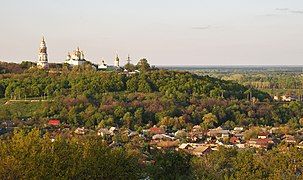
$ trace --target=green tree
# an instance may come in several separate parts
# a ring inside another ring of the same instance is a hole
[[[167,179],[171,180],[176,179],[190,179],[191,174],[190,163],[190,158],[191,157],[186,154],[178,152],[172,151],[166,151],[162,153],[160,152],[156,152],[155,157],[155,164],[153,165],[148,166],[148,175],[153,179]]]
[[[135,65],[131,64],[132,63],[127,63],[126,65],[125,63],[124,69],[128,70],[130,72],[135,71],[136,68]]]
[[[136,92],[138,89],[138,85],[139,81],[138,76],[133,76],[126,82],[127,90],[131,92]]]
[[[123,119],[123,123],[126,127],[131,128],[133,127],[133,118],[131,113],[129,112],[128,112],[124,114]]]
[[[144,116],[143,112],[144,114],[143,108],[139,108],[135,111],[134,116],[134,117],[136,121],[136,125],[137,125],[141,126],[143,121],[143,116]]]
[[[210,113],[206,114],[205,114],[202,119],[202,126],[204,126],[208,128],[213,128],[216,123],[218,123],[218,119],[217,118],[214,114]]]
[[[150,66],[147,60],[147,59],[144,58],[144,59],[139,60],[139,61],[136,66],[139,71],[148,71],[150,68]]]

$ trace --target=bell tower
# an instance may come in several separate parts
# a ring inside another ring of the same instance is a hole
[[[37,64],[38,68],[44,69],[48,69],[49,65],[48,64],[48,57],[46,43],[43,35],[42,40],[40,44],[39,51],[38,60]]]
[[[114,66],[116,67],[120,67],[119,62],[120,64],[120,60],[118,54],[116,54],[116,58],[114,62]]]
[[[131,62],[130,55],[128,54],[127,60],[127,64],[130,64]]]

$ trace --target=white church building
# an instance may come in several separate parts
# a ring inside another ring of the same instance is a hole
[[[83,65],[86,61],[84,57],[84,54],[82,50],[81,52],[79,46],[72,54],[68,53],[67,57],[64,63],[66,63],[72,66]]]
[[[84,52],[80,50],[79,46],[78,48],[71,53],[68,53],[68,54],[64,63],[68,64],[71,66],[78,66],[82,65],[86,62],[89,62],[85,59],[84,54]],[[43,69],[48,69],[49,67],[47,49],[45,39],[43,36],[40,44],[39,51],[38,59],[37,63],[37,67]],[[97,69],[98,70],[119,70],[123,69],[120,65],[120,59],[118,55],[118,53],[116,53],[116,56],[114,60],[113,65],[107,65],[103,59],[101,64],[93,64],[92,62],[93,67]],[[127,62],[130,63],[130,57],[128,56]]]

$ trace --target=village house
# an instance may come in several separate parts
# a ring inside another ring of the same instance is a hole
[[[175,138],[165,134],[156,134],[152,136],[152,140],[164,140],[171,141],[175,140]]]
[[[74,132],[75,134],[80,135],[84,135],[86,132],[85,128],[83,126],[82,128],[78,127]]]
[[[238,148],[243,149],[245,148],[245,143],[241,143],[233,145]]]
[[[178,146],[180,142],[179,140],[174,141],[172,140],[168,140],[164,141],[160,141],[155,143],[157,148],[160,149],[164,149],[162,148],[167,149],[175,149],[177,146],[178,148]]]
[[[109,130],[106,128],[102,128],[98,130],[97,135],[102,137],[109,136],[111,134]]]
[[[224,146],[224,143],[218,140],[216,140],[215,143],[216,144],[220,146]]]
[[[206,138],[206,137],[205,133],[201,132],[189,132],[188,135],[188,137],[187,137],[190,142],[198,142]]]
[[[230,132],[229,130],[225,130],[220,127],[214,129],[210,129],[207,133],[207,136],[211,137],[222,138],[228,138],[230,133]]]
[[[212,150],[210,146],[205,145],[201,145],[195,148],[191,151],[193,155],[197,156],[201,156],[209,153],[213,151]]]
[[[303,141],[302,141],[295,147],[302,149],[303,149]]]
[[[177,150],[193,150],[196,145],[193,143],[183,143],[180,145],[179,146]]]
[[[301,128],[295,132],[298,133],[296,134],[303,135],[303,128]]]
[[[210,153],[212,151],[213,151],[210,145],[206,144],[189,143],[183,143],[175,150],[182,151],[183,151],[196,156],[202,156],[202,155]]]
[[[190,142],[199,142],[207,137],[206,136],[207,131],[204,130],[200,127],[202,126],[196,125],[191,129],[191,131],[187,133],[186,131],[187,136],[187,140]],[[177,138],[177,133],[175,135]],[[178,130],[177,132],[179,133]],[[183,129],[182,131],[184,131]]]
[[[269,138],[270,133],[268,132],[260,132],[258,135],[258,139],[265,139]]]
[[[239,138],[235,136],[234,136],[230,138],[229,142],[232,144],[237,144],[241,143],[241,142],[240,138]]]
[[[60,124],[60,120],[56,119],[52,119],[48,121],[48,125],[53,126],[59,126]]]
[[[162,128],[155,126],[151,127],[148,131],[148,133],[151,135],[161,134],[165,134],[165,130]]]
[[[244,138],[244,134],[242,133],[238,133],[240,134],[235,134],[233,135],[241,140],[245,139]]]
[[[290,135],[285,135],[282,137],[282,141],[286,143],[292,144],[296,144],[296,140],[294,136]]]
[[[194,126],[190,132],[188,134],[188,139],[192,142],[198,142],[206,138],[207,134],[208,131],[204,130],[199,126],[195,125],[197,126]]]
[[[112,136],[119,132],[119,129],[116,127],[110,127],[109,130],[110,135]]]
[[[272,98],[276,101],[279,101],[279,96],[276,95]]]
[[[246,144],[248,147],[261,148],[267,149],[272,147],[274,145],[274,141],[272,139],[268,138],[260,138],[258,139],[250,139]]]
[[[242,127],[236,127],[232,130],[239,133],[244,131],[244,128]]]
[[[198,125],[197,125],[193,126],[193,127],[191,131],[194,132],[198,132],[202,131],[202,127]]]
[[[283,95],[282,97],[281,95],[281,100],[287,102],[294,101],[298,100],[298,97],[294,95]]]
[[[131,131],[130,133],[129,131],[128,137],[132,138],[133,137],[141,135],[139,133],[135,131]]]

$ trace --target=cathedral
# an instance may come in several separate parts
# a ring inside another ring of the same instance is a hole
[[[80,51],[79,46],[71,55],[69,52],[65,61],[65,63],[66,63],[73,66],[80,65],[84,64],[86,61],[84,57],[84,55],[83,51]]]
[[[66,60],[63,62],[70,65],[71,66],[78,66],[82,65],[86,62],[90,62],[86,60],[84,56],[84,52],[80,50],[79,46],[76,50],[71,53],[68,53]],[[49,67],[47,49],[45,39],[43,36],[40,44],[39,53],[37,64],[37,67],[41,69],[48,69]],[[119,70],[123,69],[120,65],[120,59],[118,55],[118,53],[116,53],[116,56],[113,63],[113,66],[107,65],[103,60],[101,64],[97,64],[91,63],[94,68],[98,70]],[[130,64],[130,58],[128,55],[127,63]]]
[[[48,64],[48,57],[46,43],[44,38],[43,36],[41,43],[40,42],[39,54],[38,58],[37,67],[43,69],[48,69],[49,65]]]

